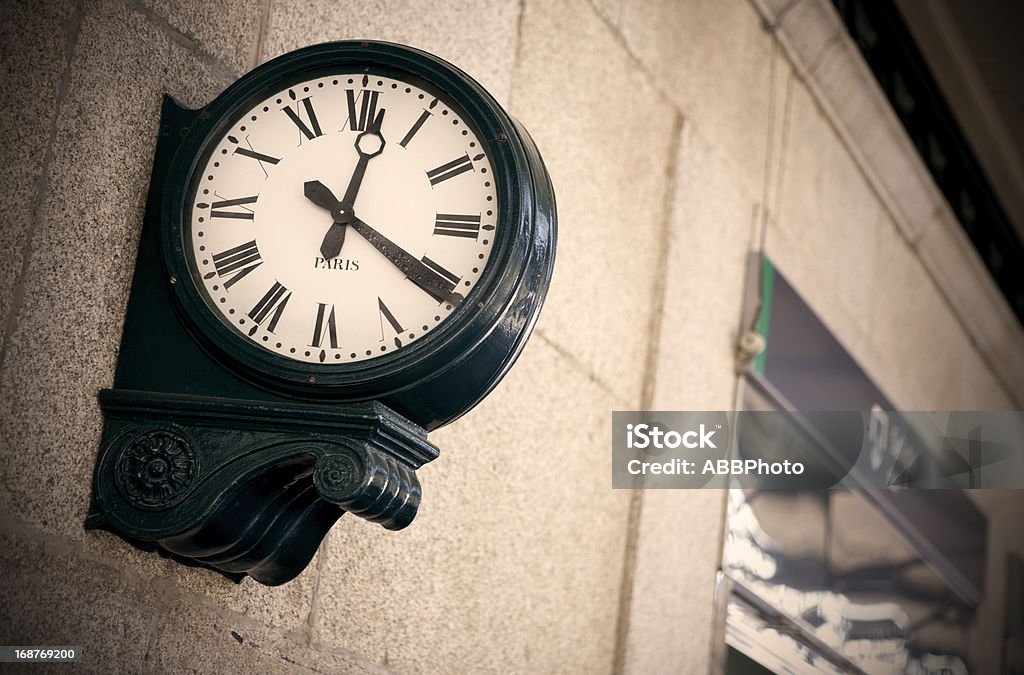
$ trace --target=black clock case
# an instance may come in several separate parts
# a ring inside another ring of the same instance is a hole
[[[556,214],[553,187],[536,146],[523,127],[507,115],[481,86],[451,65],[421,51],[389,43],[350,41],[312,46],[274,59],[242,77],[202,110],[187,110],[165,96],[143,227],[113,388],[99,392],[105,422],[86,527],[108,529],[136,545],[190,564],[213,568],[238,581],[247,574],[264,584],[281,584],[301,573],[333,524],[346,510],[395,530],[410,524],[422,497],[416,469],[439,455],[426,433],[463,415],[487,395],[513,364],[536,322],[552,274],[556,236]],[[442,326],[405,349],[361,363],[331,365],[296,363],[249,343],[209,311],[188,267],[183,226],[192,201],[194,175],[216,140],[247,107],[295,81],[341,69],[414,79],[425,88],[442,91],[464,109],[493,164],[499,214],[494,250],[479,282]]]

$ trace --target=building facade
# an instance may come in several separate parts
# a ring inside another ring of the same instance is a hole
[[[401,2],[72,0],[6,3],[2,41],[4,76],[0,282],[0,570],[0,644],[75,644],[93,672],[709,672],[723,640],[715,599],[729,495],[717,490],[613,491],[609,429],[613,410],[731,410],[738,405],[737,340],[748,327],[745,300],[751,263],[766,254],[890,401],[906,410],[1014,410],[1024,406],[1024,332],[967,238],[830,2],[823,0],[558,0],[475,0],[427,5]],[[536,331],[518,363],[483,404],[430,437],[443,454],[420,472],[425,497],[415,523],[398,533],[343,516],[303,574],[282,587],[241,584],[134,549],[111,534],[83,529],[102,424],[96,393],[112,382],[165,91],[188,107],[201,107],[247,70],[282,53],[317,42],[356,37],[418,46],[452,62],[482,83],[533,135],[550,171],[558,201],[559,243],[554,280]],[[972,491],[969,496],[988,519],[987,590],[971,638],[972,672],[995,673],[1002,665],[1007,554],[1024,555],[1024,499],[1012,491]]]

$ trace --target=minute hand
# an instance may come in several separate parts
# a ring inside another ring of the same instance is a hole
[[[339,205],[339,215],[343,216],[353,209],[369,160],[381,154],[387,142],[380,133],[386,109],[381,109],[365,131],[359,134],[355,140],[355,148],[359,157],[345,193]],[[335,258],[340,252],[344,242],[346,221],[335,216],[335,221],[326,233],[321,245],[321,253],[325,259]]]
[[[453,304],[458,304],[464,299],[462,295],[455,292],[455,283],[439,274],[370,226],[358,218],[353,218],[348,224],[354,229],[386,258],[405,274],[407,278],[423,290],[440,301],[446,301]]]

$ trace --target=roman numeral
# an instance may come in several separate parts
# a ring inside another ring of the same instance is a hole
[[[378,296],[379,316],[381,331],[381,341],[385,340],[384,333],[384,320],[388,322],[396,334],[394,340],[396,347],[401,347],[402,343],[399,336],[406,331],[405,330],[390,309],[386,305],[380,297]]]
[[[275,166],[280,160],[280,158],[276,158],[269,155],[252,150],[253,149],[239,147],[235,149],[234,154],[238,154],[255,159],[262,164],[262,162],[266,162]]]
[[[457,276],[426,256],[422,256],[421,262],[437,274],[450,282],[453,287],[460,281],[460,277]]]
[[[212,202],[211,207],[210,218],[243,219],[254,220],[254,212],[245,205],[254,203],[258,200],[258,196],[245,197]],[[232,207],[241,207],[241,210],[226,211],[218,209],[227,209]],[[199,204],[198,206],[201,208],[205,205]]]
[[[268,332],[274,333],[277,325],[291,295],[287,288],[275,280],[270,289],[254,307],[249,311],[248,315],[256,324],[249,331],[250,336],[254,335],[259,327],[271,312],[273,312],[270,322],[267,327]]]
[[[253,149],[251,144],[246,136],[246,147],[241,146],[237,138],[230,135],[227,138],[231,143],[237,146],[233,153],[254,159],[258,162],[262,171],[268,176],[266,169],[263,165],[264,162],[275,166],[281,159],[272,156],[258,152]]]
[[[404,148],[410,142],[426,121],[432,114],[428,110],[424,110],[400,142],[399,145]]]
[[[212,257],[216,272],[207,273],[204,278],[209,279],[216,275],[225,280],[223,286],[228,289],[263,263],[255,240],[248,242],[214,255]]]
[[[440,183],[468,171],[473,170],[473,164],[467,153],[462,156],[425,173],[433,187]]]
[[[479,234],[481,223],[480,215],[437,214],[433,234],[436,235],[471,238],[477,238]]]
[[[316,116],[311,102],[311,98],[309,96],[300,99],[295,109],[288,105],[280,108],[298,128],[301,133],[305,136],[307,140],[311,140],[323,134]],[[307,125],[302,119],[298,110],[299,103],[303,106],[310,125]],[[289,89],[289,95],[293,100],[297,99],[295,93]]]
[[[361,89],[358,94],[352,89],[346,89],[348,115],[346,122],[351,131],[366,131],[369,125],[377,119],[377,104],[380,91]],[[364,76],[364,87],[367,80]]]
[[[335,310],[334,306],[318,303],[318,310],[312,340],[310,346],[315,347],[321,347],[325,337],[329,338],[330,347],[335,350],[338,345],[337,329],[336,325]],[[323,352],[321,354],[321,361],[325,360]]]

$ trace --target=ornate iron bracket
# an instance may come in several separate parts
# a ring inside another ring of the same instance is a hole
[[[515,361],[534,326],[551,277],[556,237],[555,200],[550,180],[535,144],[477,83],[434,56],[398,45],[350,41],[311,46],[270,61],[235,82],[201,110],[188,110],[165,96],[137,259],[112,388],[99,392],[105,421],[86,527],[109,530],[138,546],[189,564],[214,569],[237,581],[247,574],[265,584],[284,584],[307,566],[329,528],[346,511],[395,530],[413,521],[421,496],[416,469],[439,455],[425,434],[458,418],[485,397]],[[359,363],[305,364],[276,355],[241,338],[211,311],[195,281],[182,235],[193,204],[195,171],[222,133],[247,106],[294,78],[333,69],[406,73],[449,92],[476,119],[495,168],[491,178],[502,199],[502,225],[495,234],[495,254],[475,291],[475,302],[455,312],[430,340]]]
[[[86,527],[107,529],[146,550],[157,550],[184,563],[214,569],[239,582],[247,574],[263,584],[279,585],[292,579],[306,567],[329,528],[346,511],[396,531],[413,522],[422,494],[415,470],[438,456],[438,449],[427,440],[425,430],[377,402],[323,406],[304,404],[276,403],[109,389],[99,396],[106,420],[94,481],[93,498]]]

